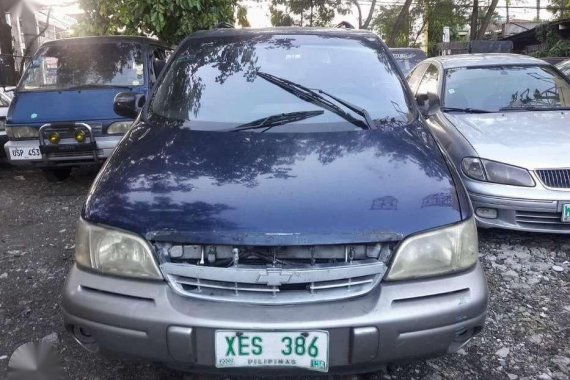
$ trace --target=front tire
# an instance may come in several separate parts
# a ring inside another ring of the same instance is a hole
[[[70,167],[60,167],[58,168],[44,168],[43,171],[46,178],[48,182],[58,182],[62,181],[66,179],[70,176],[72,168]]]

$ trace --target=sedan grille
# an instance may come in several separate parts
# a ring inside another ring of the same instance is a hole
[[[562,216],[561,212],[545,212],[523,211],[516,211],[515,217],[518,224],[524,227],[532,228],[537,230],[560,231],[570,231],[570,223],[566,223],[561,221]]]
[[[547,169],[543,170],[537,170],[536,172],[542,182],[546,186],[551,188],[570,189],[570,169]]]
[[[316,256],[312,258],[303,257],[303,248],[280,248],[281,255],[264,254],[264,248],[252,250],[242,249],[235,259],[221,258],[181,259],[181,253],[191,257],[197,251],[203,251],[200,246],[185,246],[183,250],[170,249],[170,261],[161,264],[161,270],[173,290],[183,296],[226,302],[239,302],[255,304],[292,304],[329,301],[354,297],[368,293],[380,282],[386,272],[389,249],[356,249],[339,258],[335,257],[336,247],[330,247],[330,259],[322,258],[325,248],[310,251]],[[218,249],[217,256],[224,250]],[[376,257],[366,256],[375,253]]]

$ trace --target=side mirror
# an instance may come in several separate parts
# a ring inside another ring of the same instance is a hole
[[[143,94],[139,94],[131,92],[120,92],[115,96],[113,104],[113,110],[117,115],[122,116],[133,119],[137,117],[145,102],[145,98]]]
[[[433,115],[439,109],[441,104],[438,95],[431,93],[426,94],[416,95],[416,101],[421,112],[424,117],[427,118]]]

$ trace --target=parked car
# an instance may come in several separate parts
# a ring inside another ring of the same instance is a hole
[[[10,99],[5,94],[0,92],[0,148],[2,148],[7,141],[7,138],[5,128],[6,117],[10,103]],[[0,159],[5,159],[6,157],[3,149],[0,149]]]
[[[566,77],[570,78],[570,59],[569,59],[567,60],[566,60],[557,64],[556,66]]]
[[[427,58],[426,53],[422,50],[418,48],[390,48],[390,52],[391,52],[398,65],[402,71],[405,75],[409,73],[416,65]]]
[[[73,166],[99,164],[109,156],[118,142],[131,125],[135,115],[119,116],[113,110],[113,101],[116,93],[128,91],[136,98],[137,106],[142,106],[148,91],[154,83],[168,51],[168,47],[156,40],[139,37],[93,37],[55,40],[42,45],[27,68],[17,87],[7,120],[7,133],[10,141],[4,146],[11,163],[18,165],[31,165],[43,168],[50,178],[65,179]]]
[[[422,105],[430,127],[460,173],[471,198],[479,226],[539,232],[570,233],[570,156],[566,153],[570,148],[570,82],[552,66],[532,57],[510,54],[485,54],[448,56],[431,58],[419,65],[407,78],[416,98]]]
[[[139,118],[101,170],[81,214],[76,243],[76,263],[69,273],[63,296],[64,322],[79,343],[93,351],[116,351],[160,361],[178,369],[264,373],[368,371],[399,360],[439,355],[457,350],[483,328],[487,304],[487,289],[483,272],[477,260],[477,232],[468,197],[453,166],[449,165],[424,123],[387,47],[371,32],[342,29],[276,28],[252,30],[219,29],[194,33],[180,44]],[[136,105],[120,95],[114,107],[127,115]]]

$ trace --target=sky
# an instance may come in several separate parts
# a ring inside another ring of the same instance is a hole
[[[253,27],[265,27],[270,26],[269,11],[269,1],[263,1],[247,0],[241,2],[248,8],[248,19]],[[537,0],[510,0],[511,7],[510,12],[510,18],[533,20],[536,16],[536,6]],[[53,7],[54,12],[66,14],[76,14],[81,12],[77,0],[28,0],[44,5]],[[335,21],[339,22],[345,20],[355,25],[357,24],[357,18],[356,9],[351,14],[344,16],[339,16]],[[497,11],[502,18],[506,18],[506,0],[499,0]],[[551,13],[544,8],[540,12],[541,19],[547,20],[552,17]],[[386,4],[403,3],[403,0],[379,0],[379,3]],[[361,0],[363,13],[367,12],[369,8],[369,0]],[[545,8],[549,1],[547,0],[540,0],[541,7]],[[479,0],[481,6],[490,2],[490,0]]]

